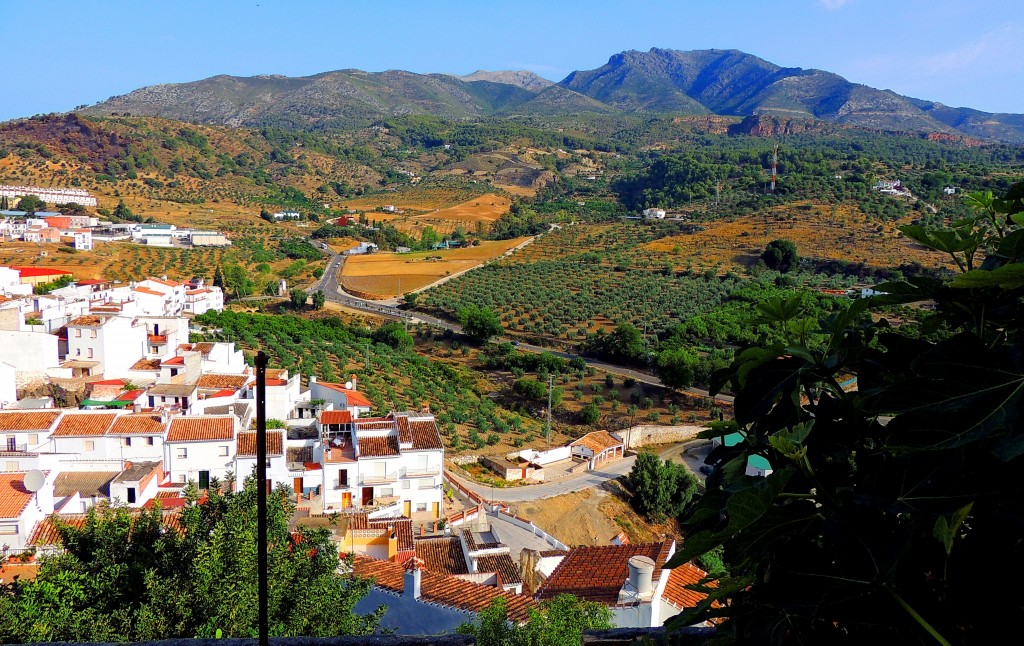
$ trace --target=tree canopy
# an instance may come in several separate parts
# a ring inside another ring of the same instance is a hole
[[[982,643],[1012,632],[1020,612],[1020,595],[1000,591],[1024,575],[1024,511],[1021,472],[1024,448],[1024,182],[999,199],[989,193],[970,195],[976,213],[945,229],[903,226],[904,235],[949,255],[962,270],[950,280],[922,277],[879,285],[882,296],[856,300],[844,310],[822,318],[816,325],[825,342],[808,345],[791,329],[780,342],[749,347],[715,377],[713,393],[729,385],[735,394],[736,430],[745,440],[711,455],[717,467],[707,480],[707,492],[685,522],[686,540],[670,565],[684,563],[722,545],[733,576],[719,580],[706,603],[678,618],[678,626],[712,615],[728,617],[719,634],[743,643]],[[865,315],[877,307],[932,301],[936,310],[922,322],[925,339]],[[751,457],[771,467],[766,478],[745,475]],[[849,374],[856,377],[855,389],[843,388]]]
[[[607,606],[592,602],[582,601],[573,595],[562,594],[540,604],[539,608],[531,609],[528,620],[523,626],[508,620],[505,597],[495,597],[487,608],[479,612],[475,622],[462,624],[456,629],[458,633],[475,635],[478,646],[579,646],[582,631],[612,628],[611,613]]]
[[[465,334],[478,343],[484,343],[493,337],[502,334],[504,330],[497,315],[486,307],[480,307],[471,304],[459,309],[457,313],[458,320]]]
[[[631,503],[638,513],[655,522],[661,522],[670,517],[678,517],[687,508],[697,491],[697,483],[696,478],[685,465],[667,460],[663,461],[655,454],[641,451],[637,456],[629,475],[629,485],[633,492]]]
[[[765,264],[769,269],[778,271],[782,273],[786,273],[795,268],[798,262],[797,246],[793,241],[782,239],[776,239],[768,243],[761,257]]]
[[[202,505],[192,499],[181,513],[178,532],[159,509],[136,511],[121,507],[94,508],[80,530],[57,521],[65,553],[43,559],[37,579],[0,585],[0,642],[81,641],[142,641],[173,638],[251,637],[258,624],[256,532],[257,487],[252,478],[241,493],[220,493],[215,482]],[[367,635],[377,628],[381,611],[365,616],[353,614],[354,604],[369,591],[369,582],[338,572],[339,558],[327,528],[289,530],[289,520],[294,510],[283,487],[268,497],[270,627],[272,636]]]

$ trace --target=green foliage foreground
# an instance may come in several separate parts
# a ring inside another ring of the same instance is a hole
[[[885,296],[855,301],[848,309],[825,317],[816,325],[826,341],[809,348],[794,332],[782,343],[745,349],[717,377],[717,390],[727,385],[735,389],[735,422],[747,441],[712,454],[718,466],[707,480],[707,491],[686,521],[686,540],[668,567],[684,563],[722,545],[732,576],[719,580],[706,603],[676,620],[680,626],[714,615],[728,617],[718,635],[742,643],[998,643],[1018,630],[1022,596],[1013,588],[1024,576],[1024,360],[1024,191],[1021,182],[1003,199],[974,195],[977,214],[940,231],[905,226],[904,234],[951,255],[964,272],[947,282],[923,277],[877,287]],[[923,341],[891,329],[885,321],[872,322],[865,314],[878,305],[930,301],[937,307],[923,327],[950,331],[936,341]],[[765,458],[774,470],[765,478],[744,475],[749,456]],[[845,374],[857,375],[857,389],[847,392],[841,386]]]
[[[91,511],[83,529],[59,526],[66,553],[43,560],[37,579],[0,586],[0,643],[59,641],[141,641],[172,638],[255,637],[258,623],[256,530],[257,489],[251,479],[243,492],[221,494],[211,488],[207,502],[186,506],[180,516],[181,533],[164,524],[159,508],[137,514],[121,506]],[[287,524],[294,510],[283,488],[268,496],[269,610],[271,636],[369,635],[377,626],[382,612],[360,617],[353,612],[354,605],[369,591],[369,582],[339,573],[338,551],[330,541],[329,530],[301,528],[291,533]]]
[[[611,613],[608,607],[594,602],[581,601],[573,595],[563,594],[542,603],[537,609],[531,609],[528,621],[523,626],[509,621],[506,608],[506,600],[502,597],[495,597],[489,606],[479,613],[476,622],[461,624],[455,632],[475,636],[478,646],[578,646],[581,642],[582,631],[612,628]]]

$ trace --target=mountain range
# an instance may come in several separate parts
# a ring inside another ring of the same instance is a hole
[[[939,133],[1024,144],[1024,115],[952,107],[854,83],[836,74],[821,70],[782,67],[738,50],[705,50],[683,51],[654,48],[646,52],[632,50],[613,55],[601,68],[573,72],[556,84],[528,71],[478,71],[466,76],[389,71],[372,73],[350,68],[303,77],[268,75],[241,77],[221,75],[194,82],[145,87],[80,110],[91,115],[125,114],[155,116],[206,124],[257,127],[271,125],[295,127],[365,125],[383,117],[419,114],[465,119],[499,116],[672,113],[735,116],[769,115],[785,119],[812,119],[879,130]]]

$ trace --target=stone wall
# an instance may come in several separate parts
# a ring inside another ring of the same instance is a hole
[[[696,439],[697,434],[707,429],[707,427],[696,425],[666,426],[654,425],[638,425],[630,428],[621,430],[615,433],[623,438],[627,448],[638,448],[649,445],[674,443]]]

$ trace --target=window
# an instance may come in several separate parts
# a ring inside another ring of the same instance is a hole
[[[130,437],[126,437],[122,439],[123,443],[123,446],[128,447],[132,446],[131,445],[131,439]]]
[[[154,437],[150,436],[146,438],[147,445],[149,446],[153,446],[154,444]]]
[[[75,338],[81,338],[82,334],[81,333],[81,329],[75,329]]]
[[[219,456],[224,457],[225,457],[229,455],[229,447],[225,445],[226,446],[220,446],[219,449]]]
[[[178,477],[178,482],[183,484],[187,482],[185,474],[179,474]]]
[[[402,482],[402,489],[411,489],[411,481],[407,479],[403,479]]]
[[[434,481],[431,477],[430,479],[420,479],[418,482],[418,489],[433,489],[435,485],[434,486]]]
[[[180,459],[187,459],[187,448],[183,447],[176,448],[176,457]]]
[[[6,464],[5,470],[9,472],[15,472],[19,471],[19,463],[15,461],[7,461]]]
[[[18,534],[18,525],[15,523],[8,524],[0,523],[0,535],[14,535]]]
[[[93,339],[97,338],[97,333],[95,329],[91,329],[90,332],[90,338],[94,338]]]
[[[426,512],[427,510],[427,503],[423,502],[424,503],[416,503],[416,511],[419,512]]]
[[[39,438],[38,434],[29,434],[27,440],[30,445],[35,445],[39,443]]]
[[[94,354],[93,353],[93,348],[88,348],[87,351],[87,358],[93,358]]]
[[[95,451],[95,441],[91,440],[87,440],[83,441],[83,451]]]
[[[379,493],[379,497],[394,497],[394,492],[393,488],[387,487],[389,488],[380,488]]]
[[[136,489],[133,487],[127,487],[127,500],[128,504],[132,504],[136,503]]]

